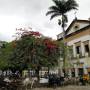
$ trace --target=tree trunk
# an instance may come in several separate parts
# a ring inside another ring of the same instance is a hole
[[[66,55],[65,48],[66,44],[65,37],[65,28],[64,24],[65,22],[64,21],[62,22],[63,26],[62,24],[63,32],[63,45],[64,43],[63,50],[63,66],[64,72],[64,76],[66,76],[66,70],[65,63]]]

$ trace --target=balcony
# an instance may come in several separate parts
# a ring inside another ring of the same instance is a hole
[[[72,60],[81,58],[85,58],[90,57],[90,51],[89,53],[85,53],[83,57],[82,54],[77,54],[76,57],[71,56],[73,57],[71,57]]]

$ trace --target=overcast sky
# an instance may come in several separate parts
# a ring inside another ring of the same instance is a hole
[[[57,20],[58,22],[57,18],[52,20],[51,22],[50,20],[50,16],[47,16],[45,15],[48,10],[48,6],[49,7],[54,4],[53,3],[52,0],[0,0],[0,40],[5,40],[9,41],[13,39],[12,35],[14,35],[16,31],[16,28],[27,27],[32,27],[32,30],[38,31],[44,35],[47,36],[51,37],[55,39],[56,39],[56,35],[60,33],[61,31],[61,29],[59,25],[58,27]],[[90,5],[90,0],[76,0],[79,5],[79,10],[77,12],[77,18],[80,19],[88,19],[90,16],[90,11],[89,13]],[[74,11],[73,11],[68,14],[69,19],[69,23],[71,23],[71,21],[75,18]]]

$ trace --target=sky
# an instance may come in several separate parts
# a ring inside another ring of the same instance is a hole
[[[16,37],[12,37],[14,36],[16,32],[16,28],[27,28],[31,27],[33,31],[38,31],[44,35],[49,37],[53,37],[51,38],[56,39],[56,35],[60,33],[62,30],[60,26],[58,26],[58,19],[59,17],[54,19],[50,21],[50,16],[46,16],[46,12],[47,12],[49,7],[53,5],[54,5],[52,1],[53,0],[0,0],[0,40],[7,41],[11,41]],[[90,0],[76,0],[76,1],[79,5],[78,10],[76,15],[78,19],[85,19],[87,20],[90,16],[89,10],[90,8]],[[75,17],[75,11],[71,11],[73,12],[69,12],[68,17],[69,20],[68,25],[70,24]]]

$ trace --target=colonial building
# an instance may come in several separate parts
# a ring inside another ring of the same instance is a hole
[[[73,20],[71,24],[69,26],[65,32],[66,36],[65,34],[65,41],[67,44],[68,47],[69,45],[72,49],[72,53],[73,52],[71,56],[71,62],[73,66],[71,69],[70,74],[71,76],[75,76],[78,77],[80,75],[86,74],[90,75],[90,21],[88,20],[80,20],[77,19]],[[63,33],[61,33],[57,35],[57,40],[61,41],[63,39],[62,36],[63,38]]]

